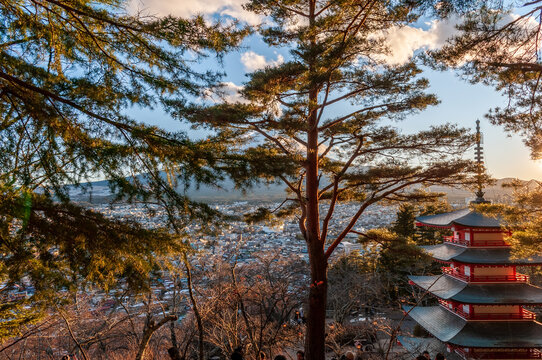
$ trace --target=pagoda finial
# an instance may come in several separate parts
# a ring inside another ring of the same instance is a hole
[[[485,203],[489,202],[484,199],[483,182],[484,173],[485,171],[483,155],[482,139],[482,135],[480,131],[480,121],[476,119],[476,139],[475,156],[475,160],[477,164],[477,190],[475,194],[477,198],[472,202],[477,203]]]

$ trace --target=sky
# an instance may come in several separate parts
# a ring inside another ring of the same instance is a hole
[[[449,122],[474,129],[476,120],[480,119],[484,140],[485,162],[489,173],[496,178],[512,177],[526,180],[533,179],[542,180],[542,161],[532,161],[529,152],[518,135],[505,133],[502,128],[492,125],[483,117],[489,109],[506,104],[506,100],[491,88],[480,84],[474,85],[469,83],[452,71],[442,72],[426,69],[423,76],[429,79],[431,85],[430,91],[438,96],[440,104],[416,115],[411,116],[396,126],[407,132],[426,129],[430,126]],[[242,9],[243,0],[130,0],[129,9],[159,16],[170,14],[183,17],[202,15],[210,19],[222,18],[227,19],[236,18],[253,25],[265,20]],[[231,99],[235,99],[235,93],[247,79],[246,74],[263,67],[278,65],[288,58],[288,49],[272,49],[256,35],[246,38],[240,50],[226,55],[223,62],[223,69],[227,74],[224,80],[232,92]],[[416,52],[440,47],[455,31],[456,18],[445,22],[429,21],[421,21],[415,25],[390,31],[390,47],[394,52],[385,60],[392,64],[399,64],[405,61]],[[171,130],[184,130],[181,125],[157,110],[134,111],[134,116],[138,119],[156,124]],[[191,133],[197,136],[197,131]],[[213,64],[208,61],[205,65]]]

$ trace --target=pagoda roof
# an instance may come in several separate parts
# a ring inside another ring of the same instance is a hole
[[[416,322],[438,339],[444,342],[463,347],[476,348],[542,348],[542,324],[535,321],[507,321],[487,322],[481,321],[469,322],[452,313],[441,306],[423,307],[409,307],[403,307]]]
[[[463,360],[463,358],[458,355],[454,353],[449,353],[445,344],[439,340],[435,338],[421,338],[417,337],[397,336],[397,339],[404,348],[410,353],[415,356],[422,354],[423,351],[429,351],[431,359],[435,358],[437,353],[446,354],[446,360]]]
[[[485,284],[465,283],[447,275],[436,275],[434,276],[409,276],[409,279],[415,284],[425,290],[429,291],[434,295],[442,299],[456,301],[461,303],[485,305],[504,305],[508,304],[523,305],[535,305],[542,304],[542,288],[537,287],[526,283],[505,283]]]
[[[443,244],[424,246],[419,246],[424,250],[430,254],[434,258],[441,261],[455,261],[470,264],[483,264],[481,265],[493,264],[497,265],[502,264],[531,265],[542,264],[542,256],[538,256],[529,258],[517,259],[511,259],[511,250],[509,247],[491,248],[463,247],[447,243]]]
[[[423,225],[437,227],[450,227],[455,224],[470,227],[493,228],[500,228],[500,223],[498,219],[486,216],[469,208],[462,209],[447,213],[417,217],[416,220]]]

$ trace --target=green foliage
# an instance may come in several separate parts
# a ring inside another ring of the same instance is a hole
[[[390,241],[383,242],[381,247],[379,259],[377,267],[377,271],[387,274],[391,277],[396,278],[402,278],[400,281],[406,282],[406,275],[411,275],[416,273],[417,269],[424,268],[428,265],[427,263],[430,259],[416,244],[415,242],[410,239],[399,236]],[[397,285],[402,285],[398,283]]]
[[[473,82],[492,86],[508,100],[507,105],[493,109],[486,115],[491,123],[503,126],[508,131],[521,134],[525,143],[530,149],[532,158],[540,158],[542,154],[542,141],[540,135],[542,104],[540,94],[540,81],[542,69],[539,59],[539,42],[541,29],[538,24],[542,3],[538,1],[520,1],[516,4],[520,15],[516,16],[516,10],[504,6],[498,2],[491,3],[467,14],[459,27],[461,33],[439,51],[432,52],[433,66],[443,68],[449,67],[461,69],[467,79]]]
[[[6,326],[9,330],[9,335],[15,335],[21,326],[36,320],[50,306],[63,304],[74,291],[98,288],[105,290],[122,288],[126,291],[137,294],[150,289],[151,274],[162,268],[166,255],[183,252],[186,246],[180,238],[171,236],[168,231],[144,229],[137,221],[110,219],[101,214],[74,204],[54,202],[44,195],[32,194],[19,189],[4,188],[0,195],[0,249],[1,257],[0,278],[4,285],[0,291],[0,297],[6,301],[0,307],[0,316],[7,321]],[[19,299],[13,298],[15,289],[28,295]]]
[[[126,14],[124,0],[76,0],[12,1],[0,0],[0,252],[0,280],[5,284],[0,295],[11,294],[14,288],[29,289],[30,299],[1,303],[0,320],[13,336],[21,325],[33,321],[52,304],[59,303],[73,291],[98,286],[105,290],[119,287],[137,293],[148,290],[151,277],[166,256],[184,251],[187,245],[164,229],[146,229],[132,220],[111,219],[71,202],[66,183],[88,189],[80,184],[101,177],[109,178],[114,200],[153,202],[165,210],[170,227],[179,230],[189,221],[197,220],[207,222],[218,214],[205,205],[192,202],[183,194],[175,191],[178,184],[215,183],[228,169],[217,166],[217,157],[229,147],[227,138],[213,138],[195,142],[183,133],[175,133],[130,118],[126,113],[133,108],[160,108],[166,112],[172,111],[171,102],[182,102],[199,95],[221,77],[218,72],[199,73],[193,70],[193,63],[209,55],[217,55],[236,46],[247,31],[236,26],[209,25],[200,17],[190,19],[142,17]]]
[[[415,227],[416,217],[420,216],[431,215],[448,212],[452,210],[448,203],[442,200],[436,199],[418,204],[408,203],[401,205],[397,213],[397,218],[389,229],[399,236],[412,239],[419,245],[433,245],[442,242],[443,236],[450,235],[450,231],[446,229],[433,228],[423,226],[419,227]]]
[[[397,234],[385,229],[376,229],[367,233],[367,237],[364,241],[374,245],[378,245],[378,254],[375,271],[380,274],[383,283],[387,293],[387,297],[386,301],[392,303],[398,300],[402,296],[407,295],[409,289],[407,276],[426,272],[431,264],[431,258],[421,250],[413,239]]]
[[[414,239],[418,245],[434,245],[442,242],[444,236],[453,235],[449,229],[444,229],[422,226],[417,228],[416,233]],[[431,215],[449,212],[453,210],[449,204],[445,201],[441,201],[437,200],[423,204],[423,205],[419,210],[417,216]]]
[[[232,175],[238,186],[245,186],[258,182],[282,182],[287,190],[285,201],[295,205],[297,218],[301,234],[307,243],[311,273],[308,322],[305,348],[309,359],[323,359],[325,339],[326,271],[328,260],[341,241],[354,229],[357,222],[370,205],[380,202],[404,202],[434,197],[419,190],[435,184],[454,185],[473,183],[471,176],[476,167],[461,158],[474,139],[467,130],[451,125],[434,126],[416,133],[406,134],[389,123],[401,121],[439,102],[435,95],[427,93],[428,81],[420,76],[421,70],[412,58],[402,64],[387,63],[386,58],[392,50],[386,38],[389,29],[409,25],[430,9],[447,15],[457,2],[450,2],[448,10],[434,1],[359,1],[251,0],[244,6],[248,9],[269,19],[258,28],[259,35],[271,47],[284,47],[290,51],[284,63],[276,67],[268,67],[250,74],[241,93],[242,101],[213,104],[176,103],[178,115],[195,126],[203,126],[214,130],[219,137],[236,139],[229,149],[243,161]],[[338,204],[353,200],[359,206],[345,223],[330,229]],[[258,216],[267,221],[274,212],[260,210]]]
[[[428,215],[450,211],[449,204],[438,200],[419,204],[407,203],[401,205],[398,210],[396,219],[388,229],[378,229],[372,230],[363,235],[358,240],[366,246],[366,256],[372,255],[372,261],[374,265],[374,271],[379,275],[387,295],[383,301],[395,302],[408,295],[410,289],[407,276],[417,274],[432,272],[437,270],[437,266],[433,266],[431,257],[422,251],[419,245],[429,245],[442,242],[442,236],[448,235],[449,231],[424,227],[415,227],[415,220],[417,216]]]
[[[194,71],[183,55],[189,51],[201,57],[214,52],[226,50],[235,45],[247,31],[206,25],[201,17],[187,20],[170,17],[160,18],[129,16],[124,11],[125,1],[26,1],[0,1],[0,112],[2,116],[0,127],[0,182],[26,186],[31,190],[44,186],[59,198],[67,200],[67,194],[62,185],[68,183],[78,184],[99,176],[111,179],[116,194],[121,197],[145,199],[153,195],[136,180],[125,181],[127,175],[147,174],[147,180],[167,195],[167,182],[157,176],[157,169],[169,171],[176,175],[172,179],[186,181],[193,175],[199,181],[210,181],[216,177],[205,166],[210,166],[224,141],[192,141],[184,133],[174,133],[133,120],[125,114],[131,108],[161,107],[168,112],[168,101],[185,101],[188,96],[196,96],[217,79],[218,73],[200,74]],[[177,195],[177,202],[184,201]]]
[[[414,205],[410,204],[402,204],[399,209],[397,213],[397,217],[390,229],[397,234],[403,237],[412,237],[416,232],[415,223],[415,219],[418,214]]]
[[[330,265],[328,273],[330,282],[334,282],[344,278],[351,274],[358,276],[368,273],[372,273],[375,269],[376,265],[374,253],[369,251],[361,253],[357,252],[352,252],[337,259]]]
[[[272,219],[271,213],[267,208],[259,207],[254,213],[244,214],[244,219],[247,223],[251,224],[264,221],[268,221]]]

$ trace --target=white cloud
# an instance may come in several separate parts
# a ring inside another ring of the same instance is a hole
[[[445,20],[434,20],[428,23],[429,27],[427,30],[410,26],[400,27],[393,27],[379,36],[384,38],[390,52],[389,54],[379,56],[378,59],[392,65],[396,65],[405,63],[413,56],[415,51],[423,49],[431,50],[440,48],[455,35],[459,35],[461,32],[455,27],[461,23],[461,19],[457,17],[452,17]],[[536,29],[539,25],[537,20],[532,17],[528,17],[523,22],[518,25],[528,30]],[[506,14],[497,22],[497,27],[501,27],[517,19],[520,16],[516,14]],[[510,52],[516,53],[515,46]],[[527,44],[527,47],[533,44]]]
[[[379,56],[379,58],[389,64],[393,65],[402,64],[406,62],[413,56],[415,51],[422,49],[436,49],[442,47],[446,41],[458,33],[456,26],[460,21],[456,17],[442,21],[435,20],[430,22],[430,27],[426,30],[410,26],[398,27],[393,27],[381,35],[385,40],[390,52],[389,54]]]
[[[207,89],[204,93],[204,98],[208,99],[215,103],[225,102],[230,103],[247,103],[247,100],[243,98],[240,92],[245,88],[232,82],[222,82],[217,86],[213,88]]]
[[[238,103],[243,104],[250,104],[249,100],[243,97],[241,93],[245,86],[235,84],[232,82],[223,82],[214,87],[206,89],[203,94],[202,100],[208,100],[214,103],[227,103],[234,104]],[[282,110],[279,103],[275,101],[269,104],[266,108],[266,113],[275,116],[281,116]]]
[[[252,25],[258,25],[261,21],[261,16],[245,10],[242,6],[248,0],[155,0],[129,0],[128,10],[132,12],[136,12],[140,11],[145,14],[160,16],[172,15],[182,17],[190,17],[196,15],[214,15],[229,16],[246,22]]]
[[[283,63],[284,59],[282,55],[278,55],[276,60],[272,61],[268,61],[263,55],[260,55],[252,51],[248,51],[241,55],[241,62],[244,66],[246,71],[250,72],[262,69],[266,67],[274,67],[279,65]]]

